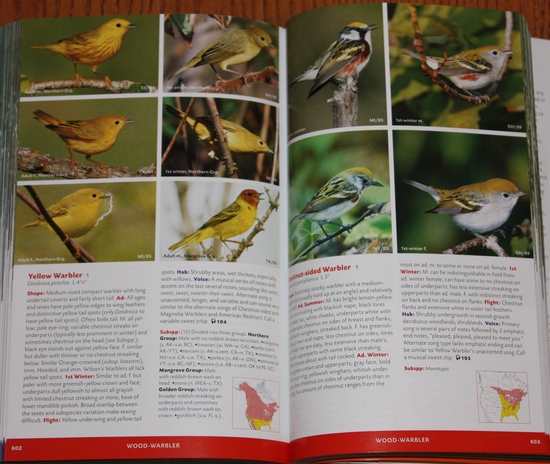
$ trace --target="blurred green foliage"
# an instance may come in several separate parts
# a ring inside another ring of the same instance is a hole
[[[354,131],[319,135],[292,143],[289,151],[290,177],[289,206],[290,220],[299,213],[323,185],[340,172],[353,167],[366,167],[372,172],[374,179],[383,184],[383,187],[371,187],[364,192],[357,205],[333,224],[326,224],[322,227],[330,234],[340,229],[338,223],[351,224],[362,215],[368,205],[390,201],[389,169],[387,131]],[[361,241],[377,238],[391,238],[391,220],[388,215],[384,220],[381,216],[374,216],[365,220],[350,231],[348,239],[345,233],[310,252],[307,258],[341,255],[347,250],[359,245]],[[294,221],[290,227],[290,260],[294,259],[304,250],[318,239],[326,235],[316,222],[305,219]]]
[[[472,234],[463,230],[453,222],[450,215],[425,213],[436,206],[436,202],[429,194],[404,183],[403,179],[410,179],[439,188],[450,189],[498,177],[510,180],[527,195],[520,197],[509,220],[503,226],[510,226],[530,221],[530,180],[526,142],[525,137],[514,137],[480,134],[414,131],[394,131],[394,155],[397,237],[397,250],[401,252],[412,251],[406,248],[417,247],[428,253],[439,253],[463,241],[473,238]],[[516,246],[520,246],[527,250],[531,250],[532,246],[530,239],[517,242]],[[513,253],[509,243],[500,243],[509,254]],[[476,249],[475,252],[494,256],[494,253]]]

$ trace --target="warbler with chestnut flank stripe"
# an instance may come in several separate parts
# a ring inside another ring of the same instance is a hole
[[[443,58],[431,56],[426,56],[426,62],[429,67],[447,78],[457,87],[468,92],[488,86],[498,79],[512,52],[511,50],[504,50],[497,46],[490,45],[471,50],[465,51],[448,58]],[[401,51],[402,54],[418,59],[420,59],[419,54],[406,51]]]
[[[376,24],[369,25],[359,22],[352,22],[341,31],[338,39],[327,48],[310,67],[291,82],[290,86],[305,80],[313,80],[314,84],[308,93],[308,98],[315,94],[329,82],[339,85],[357,77],[369,62],[372,54],[372,46],[371,31],[377,28]]]
[[[173,251],[179,250],[184,251],[191,247],[196,245],[209,238],[216,238],[222,241],[227,246],[226,242],[231,241],[230,238],[243,234],[251,228],[256,218],[258,204],[261,199],[261,194],[252,189],[246,189],[241,192],[235,201],[215,215],[211,218],[192,234],[170,246],[168,250]]]
[[[91,155],[100,154],[110,149],[115,143],[119,133],[126,124],[136,122],[117,115],[107,115],[88,120],[81,120],[65,121],[50,115],[41,110],[37,110],[33,113],[35,118],[46,125],[45,127],[54,132],[65,142],[70,155],[71,163],[73,170],[75,166],[75,161],[72,150],[85,154],[87,160],[96,164],[106,171],[106,166],[90,158]]]
[[[230,66],[246,63],[257,56],[264,47],[274,47],[272,40],[268,33],[260,28],[255,27],[231,32],[213,41],[197,53],[194,58],[167,78],[170,79],[188,69],[209,64],[220,80],[222,79],[215,70],[214,65],[219,66],[222,70],[237,74],[241,76],[238,72],[228,68]]]
[[[404,182],[429,194],[438,203],[435,207],[426,212],[430,213],[445,214],[450,215],[456,224],[463,229],[468,231],[477,236],[497,229],[507,221],[520,196],[527,194],[521,191],[511,182],[505,179],[493,178],[486,181],[462,186],[455,189],[449,190],[432,187],[413,180],[403,179]]]
[[[76,81],[80,81],[80,77],[77,70],[77,64],[89,66],[92,66],[92,72],[100,76],[108,83],[112,82],[107,76],[97,71],[98,65],[106,61],[118,53],[122,45],[123,38],[129,29],[138,27],[125,19],[117,18],[108,21],[94,29],[83,33],[60,40],[56,43],[45,45],[37,45],[32,48],[48,49],[61,55],[73,62]]]
[[[322,224],[330,223],[339,218],[355,206],[366,189],[372,186],[382,186],[382,184],[374,179],[372,173],[369,169],[362,167],[355,167],[344,171],[331,178],[313,197],[306,205],[299,214],[294,217],[290,222],[291,225],[295,220],[308,219],[317,222],[327,236]]]

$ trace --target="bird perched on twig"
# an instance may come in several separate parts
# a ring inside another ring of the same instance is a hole
[[[371,31],[377,28],[376,24],[369,25],[359,22],[354,22],[347,25],[340,33],[339,38],[328,47],[310,67],[291,82],[290,86],[305,80],[314,80],[314,84],[308,93],[308,99],[316,93],[329,82],[333,82],[339,85],[346,82],[350,79],[355,79],[368,63],[372,54],[372,48]]]
[[[111,197],[111,194],[94,188],[84,188],[64,197],[58,202],[46,209],[49,215],[52,219],[69,238],[76,238],[85,235],[97,224],[100,214],[100,207],[104,199]],[[36,221],[25,225],[22,227],[33,227],[42,226],[55,233],[41,214]]]
[[[225,133],[228,146],[230,151],[237,154],[246,153],[274,153],[265,141],[245,128],[236,123],[222,119],[220,119],[223,129]],[[186,120],[190,127],[197,135],[200,140],[210,149],[209,156],[213,158],[221,153],[221,147],[211,118],[205,116],[199,117],[193,117],[188,114]],[[170,105],[165,105],[166,110],[174,116],[181,118],[185,117],[185,113]]]
[[[45,127],[53,131],[67,144],[67,148],[70,154],[71,165],[74,170],[75,162],[72,150],[85,154],[87,160],[97,164],[106,172],[108,171],[106,166],[90,158],[89,156],[105,152],[113,146],[119,133],[126,124],[135,122],[118,115],[107,115],[89,120],[84,120],[64,121],[48,114],[41,110],[37,110],[33,113],[35,118],[45,124]]]
[[[344,171],[331,178],[313,197],[306,205],[299,214],[294,217],[290,222],[290,224],[299,219],[308,219],[317,222],[327,236],[322,224],[330,223],[343,215],[356,205],[364,191],[371,186],[382,186],[382,184],[374,179],[372,173],[369,169],[362,167],[355,167]]]
[[[520,196],[525,196],[525,192],[520,191],[513,183],[505,179],[493,178],[486,181],[462,186],[455,189],[447,190],[425,185],[413,180],[403,179],[404,182],[429,194],[438,204],[427,213],[445,214],[450,215],[456,224],[463,229],[477,236],[497,229],[507,221]]]
[[[227,67],[244,63],[249,61],[258,55],[262,48],[269,47],[274,47],[271,37],[261,28],[254,27],[231,32],[213,41],[196,54],[197,55],[167,78],[170,79],[188,69],[209,64],[214,71],[219,79],[223,80],[216,72],[214,65],[219,66],[222,70],[234,73],[240,76],[241,74]]]
[[[235,201],[215,215],[211,218],[192,234],[170,246],[168,250],[173,251],[179,250],[184,251],[191,247],[196,245],[209,238],[217,238],[225,244],[231,238],[243,234],[251,228],[256,219],[257,207],[261,198],[261,194],[252,189],[246,189],[241,192]]]
[[[500,47],[491,45],[465,51],[453,56],[443,58],[431,56],[426,56],[426,62],[429,67],[447,78],[457,87],[468,92],[488,86],[498,79],[512,52],[511,50],[502,50]],[[419,54],[406,51],[401,51],[402,54],[418,59],[420,58]]]
[[[123,38],[129,29],[138,27],[125,19],[117,18],[108,21],[94,29],[83,33],[60,40],[56,43],[45,45],[37,45],[32,48],[48,49],[60,54],[69,60],[73,62],[76,82],[80,82],[80,77],[77,70],[77,64],[89,66],[92,66],[92,72],[100,76],[110,85],[111,80],[107,76],[97,71],[97,66],[117,54],[121,47]]]

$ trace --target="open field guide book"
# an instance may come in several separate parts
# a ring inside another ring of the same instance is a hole
[[[337,460],[544,460],[550,457],[549,350],[543,222],[547,159],[538,164],[534,106],[543,119],[550,89],[534,91],[530,40],[523,17],[516,13],[452,7],[370,3],[315,9],[292,18],[286,30],[260,21],[225,16],[185,14],[24,20],[1,28],[2,256],[0,431],[5,461],[129,460],[170,458],[302,463]],[[541,42],[538,61],[544,68],[549,45]]]

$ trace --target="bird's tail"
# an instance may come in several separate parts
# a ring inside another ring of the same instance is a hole
[[[43,123],[47,125],[54,125],[54,126],[58,125],[64,121],[62,121],[48,114],[41,110],[38,109],[33,113],[35,118],[36,119]]]
[[[439,194],[434,187],[428,186],[419,182],[412,180],[407,179],[403,179],[404,182],[427,193],[433,197],[436,201],[440,201],[441,199],[440,195]]]
[[[197,245],[208,237],[204,234],[202,230],[197,230],[196,232],[170,246],[169,249],[171,251],[185,251],[193,246]]]

